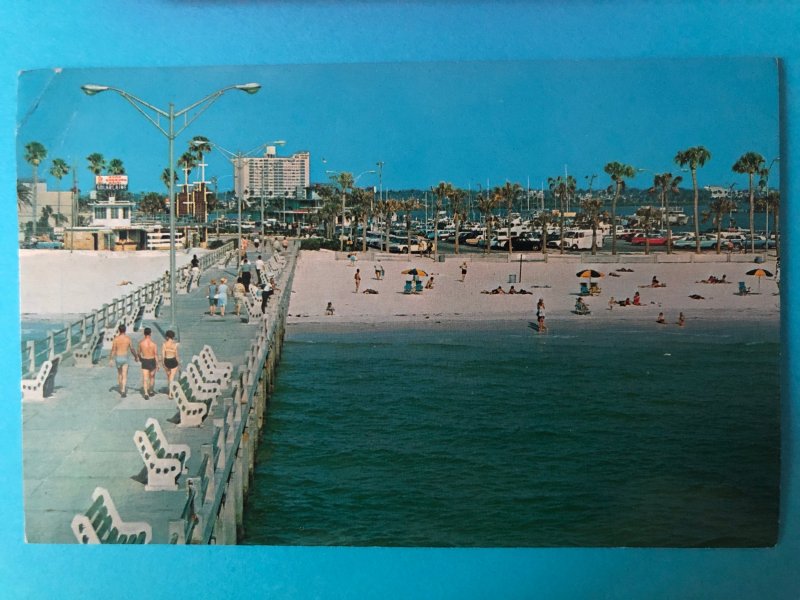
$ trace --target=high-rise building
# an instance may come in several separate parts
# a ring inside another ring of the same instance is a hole
[[[276,156],[275,146],[267,146],[265,155],[261,157],[246,157],[234,160],[234,169],[235,191],[236,195],[241,197],[243,191],[245,198],[263,198],[267,200],[304,195],[310,181],[310,152],[298,152],[286,157]]]

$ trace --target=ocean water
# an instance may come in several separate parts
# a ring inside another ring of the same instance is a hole
[[[480,547],[585,546],[766,546],[776,542],[779,498],[779,329],[776,323],[688,323],[685,328],[644,323],[611,327],[578,320],[551,323],[551,332],[539,336],[526,323],[431,325],[409,330],[382,328],[342,331],[289,330],[259,454],[254,483],[245,508],[245,544]]]

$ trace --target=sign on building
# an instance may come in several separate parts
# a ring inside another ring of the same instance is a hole
[[[97,190],[127,190],[128,184],[128,175],[96,175],[95,180],[95,185]]]

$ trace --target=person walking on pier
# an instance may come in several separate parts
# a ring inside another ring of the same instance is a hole
[[[245,296],[247,292],[244,285],[241,277],[239,277],[233,287],[233,295],[235,303],[235,312],[236,316],[240,316],[241,305],[245,302]]]
[[[150,396],[154,394],[155,374],[157,370],[157,347],[151,338],[151,329],[147,327],[143,329],[144,338],[139,342],[138,349],[139,360],[142,368],[143,396],[146,401]]]
[[[175,340],[175,332],[168,329],[165,333],[165,340],[162,345],[161,352],[162,362],[167,376],[168,390],[168,397],[172,399],[171,384],[179,366],[178,344]]]
[[[212,278],[209,283],[208,289],[209,309],[209,314],[214,317],[217,304],[217,298],[216,300],[217,290],[217,285],[216,280]]]
[[[217,305],[220,311],[220,316],[223,317],[225,316],[225,311],[227,303],[228,290],[227,279],[223,277],[220,279],[220,283],[217,287]]]
[[[263,260],[262,255],[259,254],[255,262],[256,274],[256,281],[257,285],[263,284],[262,277],[265,272],[265,264]]]
[[[128,365],[128,353],[130,352],[136,358],[135,352],[133,351],[131,339],[126,333],[126,328],[125,324],[120,324],[118,328],[118,332],[113,341],[109,356],[109,364],[117,366],[117,374],[118,388],[122,398],[126,398],[126,389]]]
[[[251,266],[246,256],[245,256],[242,263],[241,268],[240,276],[246,292],[249,292],[249,289],[252,276],[251,271]]]

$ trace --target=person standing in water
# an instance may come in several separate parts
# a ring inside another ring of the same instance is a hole
[[[547,329],[545,322],[545,306],[544,301],[541,297],[538,301],[536,311],[536,315],[538,323],[538,330],[540,334]]]

